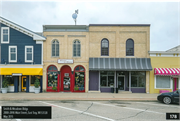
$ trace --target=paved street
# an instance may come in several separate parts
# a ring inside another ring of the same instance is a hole
[[[64,101],[0,101],[0,106],[52,106],[52,121],[107,121],[138,121],[162,121],[166,120],[166,113],[169,112],[180,112],[180,108],[179,104],[174,104],[166,105],[157,101],[150,102],[146,101],[140,102],[142,101],[72,101],[68,101],[62,100]],[[12,119],[11,121],[30,121],[34,119],[32,119]],[[2,121],[9,121],[11,120],[9,119],[5,119]],[[42,121],[44,120],[38,119],[38,121]],[[46,121],[50,121],[50,119],[46,119]]]

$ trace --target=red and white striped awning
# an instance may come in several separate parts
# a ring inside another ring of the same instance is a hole
[[[162,75],[166,76],[175,75],[180,75],[180,68],[154,68],[154,75]]]

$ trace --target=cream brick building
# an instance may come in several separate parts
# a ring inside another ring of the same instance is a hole
[[[43,69],[43,89],[46,91],[57,91],[86,92],[91,91],[106,92],[110,92],[116,89],[116,92],[120,91],[141,92],[145,93],[149,93],[149,71],[152,70],[151,64],[149,56],[148,51],[150,51],[150,25],[129,25],[119,24],[115,25],[111,24],[91,24],[87,26],[85,25],[43,25],[43,35],[47,38],[43,45],[44,54],[43,55],[44,64]],[[54,90],[51,89],[54,87]]]

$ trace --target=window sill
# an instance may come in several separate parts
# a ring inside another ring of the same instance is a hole
[[[78,59],[82,57],[71,57],[75,59],[77,58]]]
[[[51,56],[51,58],[59,58],[59,56]]]
[[[157,89],[172,89],[170,88],[154,88]]]
[[[25,61],[25,63],[33,63],[33,61]]]
[[[101,57],[109,57],[109,55],[105,56],[105,55],[102,56],[101,54]]]
[[[131,58],[135,58],[135,56],[126,56],[127,59],[128,57]]]
[[[17,61],[9,61],[9,63],[17,63]]]
[[[1,42],[1,44],[9,44],[9,42]]]
[[[130,87],[133,88],[147,88],[145,87]],[[128,86],[127,88],[129,88]]]

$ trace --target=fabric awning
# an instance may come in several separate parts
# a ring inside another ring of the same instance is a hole
[[[151,71],[152,69],[151,62],[150,58],[89,58],[89,70],[112,70],[116,71],[114,70],[121,71]]]
[[[166,75],[164,76],[168,75],[166,76],[175,75],[180,75],[180,68],[154,68],[154,75]]]
[[[43,75],[43,71],[42,68],[1,68],[0,71],[0,75],[9,75],[16,74],[19,73],[17,74],[28,75]]]

